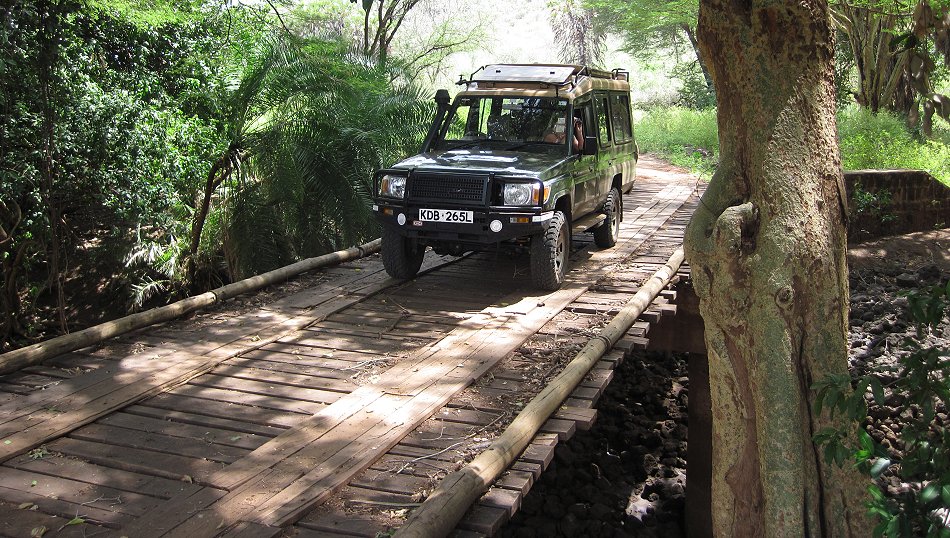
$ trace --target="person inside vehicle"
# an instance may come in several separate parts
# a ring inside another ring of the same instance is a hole
[[[584,145],[583,123],[577,112],[573,118],[572,127],[572,148],[576,151],[583,150]],[[567,137],[564,127],[560,121],[559,121],[548,130],[543,139],[544,142],[559,144],[563,143]]]

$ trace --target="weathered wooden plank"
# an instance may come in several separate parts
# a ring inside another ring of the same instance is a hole
[[[265,368],[258,368],[249,362],[242,365],[233,365],[229,362],[218,366],[205,377],[210,378],[217,376],[229,377],[236,379],[255,381],[276,385],[285,385],[295,388],[316,388],[335,392],[348,393],[358,386],[350,380],[319,376],[312,376],[303,374],[270,370]],[[201,383],[201,379],[194,381]]]
[[[249,522],[239,522],[238,524],[230,528],[225,532],[219,535],[222,538],[273,538],[283,534],[283,529],[279,527],[272,527]]]
[[[525,450],[519,458],[520,461],[537,464],[541,466],[545,471],[553,459],[555,447],[534,442],[532,442]]]
[[[509,469],[511,470],[525,472],[529,473],[533,476],[535,481],[539,479],[543,470],[542,466],[540,464],[520,460],[516,460]]]
[[[254,350],[241,354],[241,358],[245,359],[284,363],[294,365],[300,364],[329,369],[339,372],[367,360],[380,357],[380,354],[364,353],[355,351],[323,348],[304,345],[299,345],[275,343],[263,347],[258,350]]]
[[[494,487],[508,489],[520,492],[522,494],[527,494],[534,483],[534,477],[531,473],[526,471],[508,470],[494,482]]]
[[[14,468],[33,473],[55,476],[140,494],[158,498],[167,499],[175,495],[188,495],[195,492],[200,486],[179,480],[175,480],[126,471],[68,457],[50,455],[36,459],[23,455],[8,461],[5,465]]]
[[[288,357],[280,357],[286,360],[270,360],[270,356],[265,357],[251,358],[243,355],[227,361],[223,366],[238,369],[250,368],[272,372],[293,374],[308,377],[326,378],[340,380],[344,383],[354,386],[350,380],[351,372],[343,371],[343,368],[350,368],[353,363],[345,363],[341,368],[329,367],[316,363],[320,362],[307,359],[288,359]]]
[[[566,441],[573,437],[576,432],[577,427],[574,421],[570,420],[565,420],[557,418],[551,418],[545,422],[540,431],[544,433],[556,433],[561,441]]]
[[[163,535],[170,532],[181,523],[183,515],[200,514],[205,515],[204,511],[217,500],[223,496],[225,492],[213,488],[203,487],[193,493],[179,497],[175,503],[164,503],[157,506],[144,518],[140,518],[125,525],[122,529],[124,536],[144,538]],[[210,511],[206,517],[220,521]],[[194,535],[193,538],[200,535]]]
[[[468,425],[485,426],[498,420],[500,416],[505,413],[495,410],[479,410],[467,408],[451,407],[447,405],[438,411],[434,417],[447,422],[455,422]]]
[[[506,511],[509,518],[513,516],[520,509],[523,496],[521,492],[515,490],[493,487],[481,497],[477,503],[479,505],[497,508],[500,508]]]
[[[17,489],[0,486],[0,498],[14,505],[29,504],[35,505],[40,512],[63,518],[67,521],[75,517],[77,513],[81,513],[85,516],[85,520],[97,525],[116,528],[133,519],[130,515],[94,507],[88,507],[51,497],[38,496],[30,492],[23,492]]]
[[[326,510],[322,509],[309,515],[298,522],[296,526],[300,528],[331,533],[335,536],[357,536],[375,538],[379,532],[384,532],[386,529],[376,521],[369,517],[335,510]]]
[[[371,469],[368,469],[349,482],[350,486],[401,494],[410,496],[421,491],[431,485],[431,481],[408,474],[399,474]]]
[[[135,405],[123,409],[125,413],[181,424],[192,425],[202,428],[221,429],[256,436],[271,438],[284,431],[287,427],[270,426],[215,416],[194,412],[187,412],[142,405]],[[236,410],[230,405],[220,413],[225,416],[243,416],[247,410]],[[248,407],[249,411],[260,409]],[[192,408],[185,404],[184,408]],[[208,411],[206,407],[200,411]],[[235,415],[235,411],[239,412]]]
[[[176,437],[144,431],[139,431],[116,427],[100,423],[92,423],[70,433],[72,439],[91,442],[109,444],[121,447],[146,450],[190,458],[201,459],[221,463],[232,463],[247,454],[251,450],[226,445],[209,443],[199,439]]]
[[[457,528],[478,532],[490,536],[495,535],[501,527],[508,519],[508,512],[506,509],[476,504],[459,523]]]
[[[55,409],[36,413],[9,421],[0,428],[3,444],[0,444],[0,461],[6,460],[46,441],[61,435],[127,404],[180,382],[183,378],[187,378],[205,371],[211,367],[210,361],[201,357],[187,356],[173,367],[147,373],[148,381],[136,375],[134,381],[123,378],[121,383],[101,383],[94,395],[89,394],[65,402],[61,400],[50,403]]]
[[[31,537],[34,533],[34,529],[46,529],[45,536],[54,536],[58,538],[85,538],[89,536],[102,536],[109,531],[104,527],[88,522],[81,525],[65,526],[74,516],[60,517],[51,515],[35,510],[18,508],[18,505],[0,502],[0,536],[15,538]],[[50,533],[56,531],[54,535]]]
[[[177,479],[202,483],[206,483],[209,476],[223,467],[223,464],[200,459],[189,458],[145,450],[77,440],[68,438],[60,438],[48,445],[51,450],[99,464],[129,471],[172,479]]]
[[[65,478],[29,472],[0,465],[0,487],[9,490],[15,490],[26,496],[54,498],[77,506],[88,507],[100,511],[138,517],[160,502],[160,499],[132,492],[117,490],[109,487],[81,482]]]
[[[255,425],[264,427],[285,429],[299,424],[301,419],[307,416],[306,412],[299,410],[296,415],[289,415],[279,410],[252,405],[203,398],[186,394],[164,393],[153,397],[147,400],[148,405],[141,408],[134,406],[128,409],[136,409],[137,413],[149,413],[149,417],[156,415],[146,409],[161,409],[186,414],[205,415],[211,417],[225,419],[233,417],[240,417],[241,421],[249,424],[249,428]],[[287,402],[281,399],[278,403]],[[195,391],[200,395],[203,391]]]
[[[440,478],[455,470],[457,466],[455,462],[450,462],[427,458],[417,461],[412,461],[412,458],[387,453],[372,463],[368,470],[409,475],[430,480]]]
[[[320,401],[304,400],[280,396],[276,394],[269,394],[258,385],[252,393],[240,389],[240,384],[236,382],[231,383],[221,382],[214,385],[202,385],[190,384],[178,387],[166,394],[188,396],[198,399],[228,403],[246,406],[254,406],[263,408],[307,415],[317,412],[328,405]],[[327,391],[318,391],[321,400],[325,397],[332,398],[340,394]],[[204,402],[191,402],[196,405],[192,409],[203,413]],[[232,411],[244,410],[244,407],[234,407]],[[156,405],[152,399],[146,401],[151,405]],[[283,392],[292,392],[284,388]]]
[[[97,424],[124,428],[152,434],[178,438],[199,440],[199,442],[238,448],[246,450],[254,450],[273,436],[263,436],[250,433],[212,427],[193,425],[120,412],[112,414],[99,420]]]
[[[585,431],[589,430],[592,426],[596,419],[597,413],[597,409],[592,409],[563,406],[552,416],[554,418],[573,421],[578,429]]]
[[[377,355],[384,355],[389,352],[407,351],[416,347],[423,342],[411,340],[376,339],[352,336],[337,336],[316,331],[310,331],[282,338],[279,342],[294,345],[304,345],[312,347],[335,350],[355,351]]]

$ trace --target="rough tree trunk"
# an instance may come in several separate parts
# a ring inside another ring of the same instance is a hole
[[[862,505],[863,486],[857,474],[826,464],[810,437],[829,422],[826,416],[813,416],[811,383],[829,373],[846,371],[848,294],[844,194],[836,136],[833,76],[833,36],[826,1],[779,2],[703,0],[700,10],[698,38],[717,91],[721,163],[687,231],[687,253],[705,322],[713,416],[712,495],[713,529],[715,536],[870,536],[870,522]]]

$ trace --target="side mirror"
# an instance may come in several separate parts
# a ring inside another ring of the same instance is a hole
[[[584,155],[596,155],[598,150],[597,143],[597,136],[584,136],[584,147],[581,153]]]

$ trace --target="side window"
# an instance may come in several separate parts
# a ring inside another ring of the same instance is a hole
[[[583,147],[584,141],[584,137],[592,136],[594,132],[593,127],[592,101],[586,101],[586,102],[574,104],[574,120],[580,120],[582,126],[579,141],[579,145],[573,146],[571,150],[580,151]]]
[[[622,93],[611,93],[610,99],[612,124],[613,126],[614,139],[618,141],[625,141],[630,139],[632,135],[630,116],[630,111],[629,96]]]
[[[613,139],[610,124],[610,118],[608,114],[608,99],[606,95],[598,94],[595,98],[598,127],[599,130],[598,135],[600,146],[604,147],[610,144]]]

